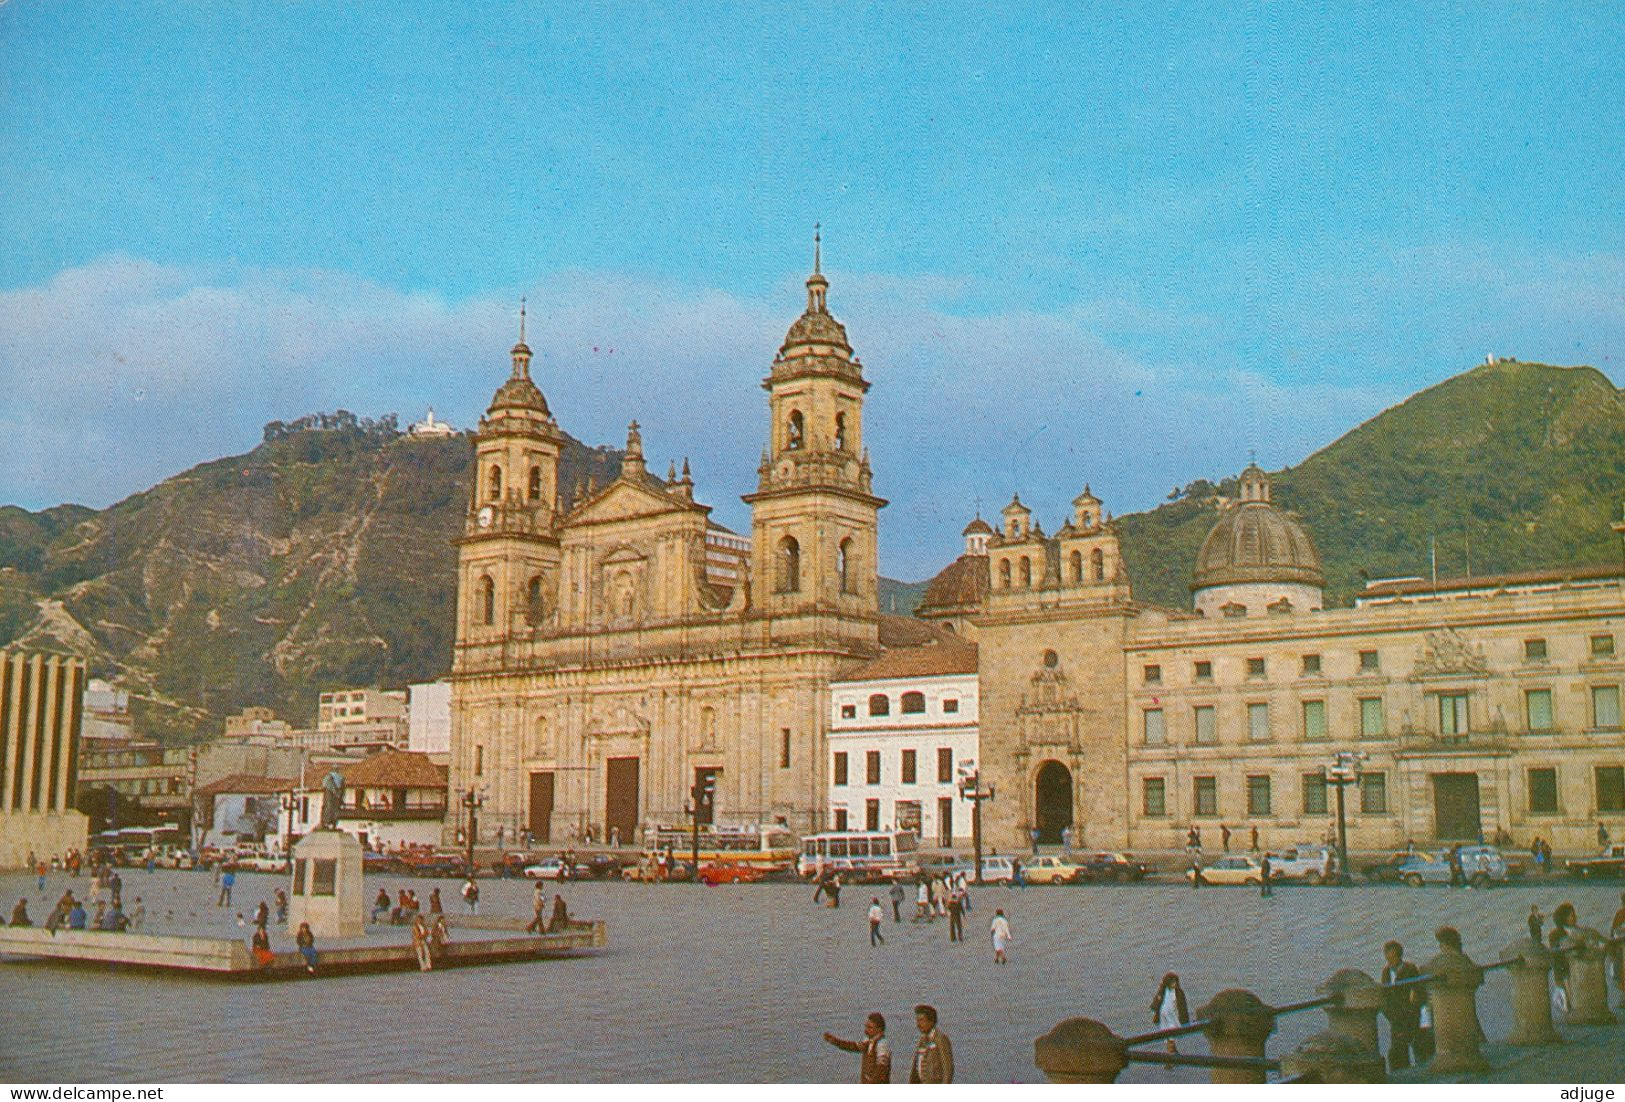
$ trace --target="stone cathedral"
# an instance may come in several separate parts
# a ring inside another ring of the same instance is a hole
[[[631,425],[619,477],[579,500],[566,502],[557,481],[563,436],[532,373],[524,332],[475,437],[476,475],[459,552],[458,615],[453,672],[450,789],[456,802],[471,789],[482,795],[479,837],[529,829],[539,841],[565,841],[587,832],[631,842],[648,826],[682,824],[690,791],[701,779],[714,782],[716,797],[701,819],[735,823],[780,821],[797,830],[812,830],[826,801],[822,750],[830,681],[842,667],[877,654],[885,626],[877,608],[877,511],[886,503],[875,495],[863,438],[864,372],[841,323],[827,311],[827,282],[815,258],[804,313],[791,325],[766,378],[769,427],[756,490],[744,497],[753,512],[749,540],[718,525],[695,497],[689,470],[659,478],[646,468],[636,421]],[[454,812],[446,822],[449,842],[463,820]]]

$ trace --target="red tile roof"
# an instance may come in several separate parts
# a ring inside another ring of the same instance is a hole
[[[969,644],[943,631],[924,643],[885,649],[879,656],[845,671],[834,680],[844,682],[976,673],[978,669],[978,652],[975,644]]]
[[[989,558],[984,555],[962,555],[930,580],[916,613],[927,615],[966,608],[979,608],[990,587]]]
[[[411,751],[385,750],[357,763],[343,766],[342,771],[347,788],[444,788],[447,783],[447,768],[433,763],[426,754]]]
[[[194,797],[211,797],[221,795],[262,795],[286,793],[299,787],[300,781],[295,777],[270,777],[248,774],[232,774],[195,789]]]

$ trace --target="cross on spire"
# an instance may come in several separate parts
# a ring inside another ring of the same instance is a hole
[[[519,339],[520,343],[524,343],[526,331],[526,297],[522,296],[521,301],[520,322]]]
[[[815,222],[815,263],[814,274],[821,274],[821,222]]]

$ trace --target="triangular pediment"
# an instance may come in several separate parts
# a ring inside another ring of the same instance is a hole
[[[664,515],[690,513],[708,514],[709,508],[686,500],[655,485],[650,485],[622,478],[587,499],[569,513],[564,522],[566,526],[603,523]]]

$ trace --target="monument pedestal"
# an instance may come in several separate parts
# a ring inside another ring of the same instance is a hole
[[[339,830],[321,829],[307,835],[294,845],[292,856],[288,924],[290,932],[297,931],[301,923],[309,923],[313,935],[319,939],[360,937],[365,933],[363,871],[363,852],[359,839]]]

